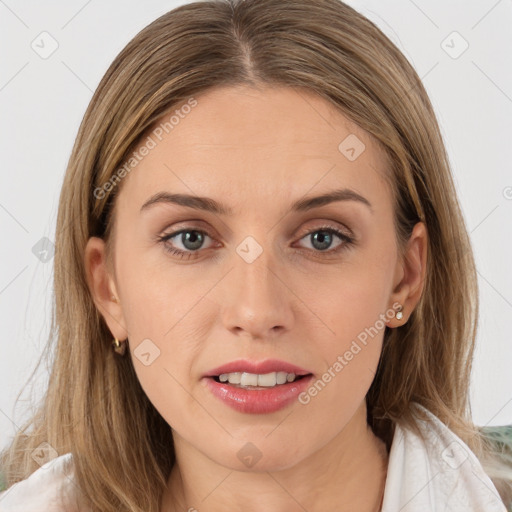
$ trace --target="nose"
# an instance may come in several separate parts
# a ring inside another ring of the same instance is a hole
[[[235,253],[233,257],[234,267],[224,285],[222,301],[222,320],[225,328],[236,335],[246,334],[253,338],[265,340],[270,339],[291,329],[294,318],[293,306],[292,302],[294,295],[290,289],[282,266],[278,266],[269,256],[270,250],[266,248],[255,260],[249,263]]]

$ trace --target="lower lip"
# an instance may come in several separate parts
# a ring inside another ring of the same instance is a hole
[[[239,412],[257,414],[271,413],[279,410],[287,406],[297,399],[298,395],[307,389],[314,375],[309,375],[297,381],[280,385],[266,389],[247,389],[235,387],[225,383],[220,383],[209,377],[203,379],[206,385],[213,395],[217,397],[227,405]]]

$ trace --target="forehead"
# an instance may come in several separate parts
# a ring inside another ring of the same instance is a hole
[[[310,91],[279,87],[256,89],[241,86],[215,89],[194,97],[195,105],[191,108],[173,107],[142,140],[138,150],[146,145],[150,148],[124,180],[121,202],[140,207],[150,194],[164,190],[227,199],[234,209],[250,206],[262,206],[262,202],[291,201],[309,192],[320,193],[334,188],[349,187],[372,199],[372,204],[389,200],[389,189],[384,177],[388,163],[385,153],[374,138],[345,117],[333,105]]]

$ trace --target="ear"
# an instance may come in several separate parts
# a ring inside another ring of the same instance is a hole
[[[396,281],[391,299],[391,304],[397,303],[401,304],[403,316],[400,320],[393,318],[388,321],[389,327],[397,327],[406,323],[419,301],[423,292],[426,273],[428,238],[427,228],[423,222],[418,222],[414,227],[408,242],[405,254],[397,263],[395,274]]]
[[[127,337],[127,330],[122,308],[117,291],[114,278],[110,273],[106,260],[105,243],[103,239],[96,237],[90,237],[86,245],[84,257],[84,263],[87,281],[94,303],[107,324],[113,336],[120,340],[125,340]]]

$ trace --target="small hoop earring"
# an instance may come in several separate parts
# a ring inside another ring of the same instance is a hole
[[[116,338],[115,337],[112,343],[115,352],[121,356],[125,356],[124,355],[126,351],[126,343],[125,341],[121,341],[121,342]]]

